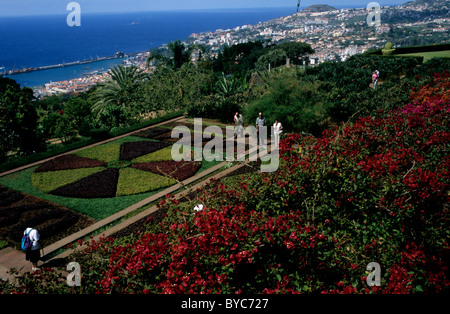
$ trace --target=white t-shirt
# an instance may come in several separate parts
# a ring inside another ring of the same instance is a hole
[[[282,131],[282,126],[280,122],[276,123],[275,122],[273,126],[275,134],[280,134]]]
[[[37,250],[40,248],[39,244],[40,236],[39,232],[36,229],[28,228],[24,231],[24,236],[27,232],[32,242],[31,250]]]

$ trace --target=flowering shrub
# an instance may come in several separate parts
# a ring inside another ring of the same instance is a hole
[[[90,244],[70,257],[82,266],[83,284],[78,292],[87,293],[303,293],[448,293],[450,282],[448,275],[450,249],[448,239],[450,235],[448,206],[450,160],[448,155],[450,115],[448,99],[442,94],[440,98],[433,100],[434,106],[422,106],[420,111],[410,110],[411,104],[396,110],[378,113],[376,118],[361,118],[352,124],[326,131],[318,139],[297,134],[287,134],[280,144],[280,166],[277,172],[236,176],[235,182],[227,181],[228,186],[214,179],[208,185],[196,191],[195,196],[181,202],[168,195],[158,205],[168,213],[160,223],[150,223],[140,232],[122,239],[101,239]],[[381,285],[370,287],[366,281],[370,272],[366,268],[372,261],[381,265]]]

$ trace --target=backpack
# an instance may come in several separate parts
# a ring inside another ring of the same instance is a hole
[[[28,232],[23,235],[22,240],[21,246],[22,250],[27,251],[31,249],[32,243],[31,238],[30,240],[29,234],[32,230],[31,228]]]

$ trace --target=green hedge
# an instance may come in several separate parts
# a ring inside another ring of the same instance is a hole
[[[394,56],[395,55],[408,54],[412,53],[429,52],[441,51],[450,50],[450,44],[432,44],[434,45],[419,46],[399,47],[395,48]],[[378,49],[372,50],[364,52],[363,55],[382,55],[382,50],[385,48],[380,48]]]
[[[441,51],[450,50],[450,44],[435,44],[437,45],[417,46],[407,47],[403,47],[395,48],[395,53],[396,55],[401,54],[418,53],[423,52],[430,52]]]

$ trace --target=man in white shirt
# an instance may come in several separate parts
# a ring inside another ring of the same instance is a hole
[[[29,237],[32,244],[30,249],[26,251],[26,260],[30,261],[32,264],[32,270],[35,271],[39,269],[38,266],[38,262],[40,258],[40,249],[41,247],[39,242],[40,240],[40,235],[38,231],[36,229],[32,228],[26,228],[23,235],[28,234]]]

